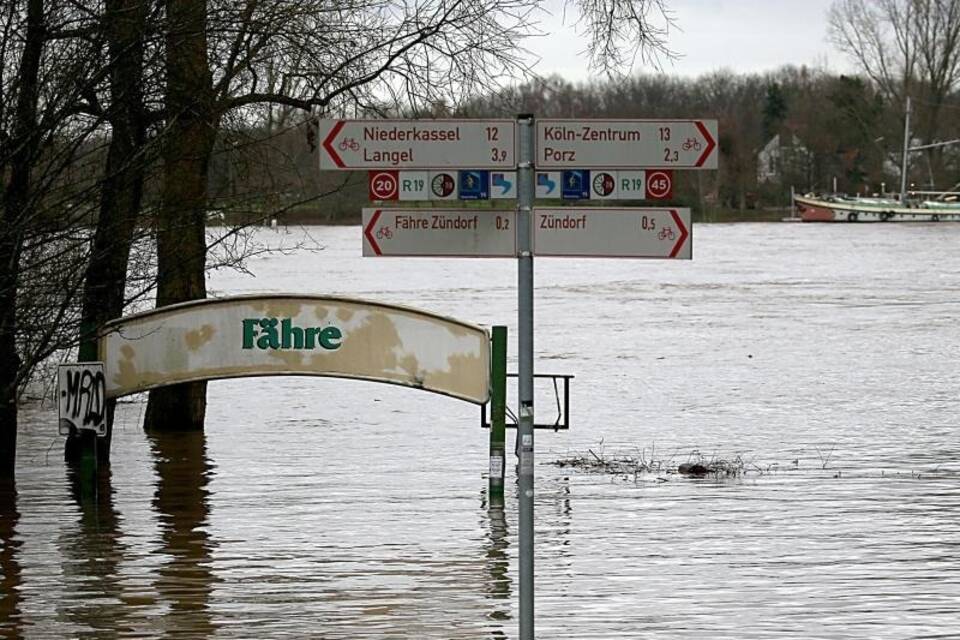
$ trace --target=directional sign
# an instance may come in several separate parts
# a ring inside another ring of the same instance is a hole
[[[320,169],[339,170],[368,169],[455,169],[466,167],[481,169],[513,169],[516,165],[516,125],[514,120],[321,120],[319,129],[322,142],[320,153]]]
[[[671,258],[690,259],[692,255],[690,209],[653,208],[563,207],[561,208],[534,208],[533,251],[535,256],[654,258]]]
[[[717,120],[600,120],[542,119],[536,121],[536,164],[538,168],[619,169],[664,168],[717,169]]]
[[[372,209],[366,208],[362,210],[363,222],[363,256],[403,256],[464,257],[516,257],[516,212],[512,210],[501,211],[458,209],[433,210],[415,209]]]

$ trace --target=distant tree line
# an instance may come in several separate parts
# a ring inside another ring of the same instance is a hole
[[[800,193],[837,191],[853,194],[893,193],[899,189],[904,127],[904,101],[886,93],[872,79],[863,75],[844,75],[809,67],[787,67],[760,75],[719,71],[692,79],[665,75],[642,75],[601,82],[573,84],[557,76],[531,82],[476,99],[455,109],[437,105],[429,116],[484,117],[509,117],[528,112],[540,117],[587,118],[716,118],[719,123],[719,169],[715,171],[675,171],[675,201],[693,208],[697,217],[716,219],[747,210],[789,207],[791,188]],[[247,166],[246,184],[257,184],[259,194],[276,193],[279,201],[294,203],[308,194],[326,192],[341,175],[316,173],[316,157],[305,142],[304,130],[294,128],[267,138],[262,132],[248,132],[251,140],[260,139],[246,153],[260,153],[265,159]],[[918,87],[913,103],[913,145],[960,138],[960,91],[951,91],[938,103],[932,103]],[[344,189],[314,205],[288,208],[277,216],[289,222],[357,221],[367,198],[366,173],[358,173],[348,178]],[[949,190],[960,181],[960,150],[959,146],[914,152],[909,159],[908,183],[918,190]],[[214,167],[214,183],[224,190],[236,189],[228,165]]]
[[[695,213],[706,217],[753,208],[785,207],[792,190],[870,194],[899,190],[907,97],[913,102],[910,147],[960,139],[960,0],[836,0],[829,14],[829,37],[855,64],[860,72],[851,75],[835,74],[823,69],[788,67],[762,74],[739,74],[724,70],[689,80],[662,74],[629,77],[578,85],[556,77],[534,81],[453,107],[437,104],[430,116],[507,117],[523,111],[542,117],[649,118],[666,117],[716,118],[719,122],[720,169],[715,172],[677,172],[675,201],[694,207]],[[907,184],[917,190],[948,190],[960,188],[960,145],[932,147],[909,154]],[[301,218],[355,220],[366,195],[365,176],[355,175],[336,201],[325,201],[321,212],[301,212]],[[283,183],[321,193],[330,177],[316,176],[305,157],[297,168],[289,164]]]

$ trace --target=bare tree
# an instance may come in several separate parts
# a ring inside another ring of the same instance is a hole
[[[92,67],[90,49],[74,37],[86,28],[84,17],[68,2],[28,0],[6,4],[0,18],[0,174],[3,178],[3,223],[0,232],[0,356],[5,364],[0,370],[0,474],[12,475],[15,461],[17,401],[21,383],[36,364],[53,351],[65,334],[76,332],[75,306],[82,268],[81,256],[86,243],[81,225],[88,211],[88,171],[98,150],[94,135],[101,123],[80,113]]]
[[[536,32],[535,22],[542,3],[529,0],[394,0],[387,2],[356,0],[334,3],[287,0],[248,0],[244,2],[167,0],[165,177],[158,229],[158,306],[205,297],[203,235],[206,222],[209,162],[218,128],[227,114],[241,112],[246,118],[272,120],[275,105],[301,110],[306,120],[317,110],[327,114],[377,115],[405,109],[414,113],[432,112],[437,104],[458,105],[464,97],[499,87],[503,81],[531,74],[522,41]],[[647,26],[650,9],[664,10],[659,0],[608,1],[571,1],[584,17],[587,31],[593,36],[594,63],[613,69],[622,67],[621,46],[637,50],[662,47],[660,32]],[[205,385],[201,382],[152,391],[146,414],[146,428],[203,428]]]
[[[96,226],[85,268],[81,306],[79,355],[81,360],[97,360],[97,330],[107,321],[122,315],[126,301],[127,274],[131,249],[140,219],[145,170],[150,163],[151,147],[147,139],[148,114],[145,103],[143,70],[150,2],[143,0],[106,0],[98,21],[106,49],[106,65],[109,90],[104,107],[96,97],[87,105],[110,124],[110,139],[102,177]],[[112,432],[112,419],[115,403],[109,400],[106,438],[97,438],[98,459],[108,462]],[[69,459],[78,449],[72,440],[81,434],[71,434],[66,449]]]
[[[837,46],[851,57],[878,87],[889,101],[899,106],[899,112],[904,113],[906,97],[910,96],[918,107],[915,129],[924,143],[934,142],[944,131],[942,113],[944,103],[949,95],[960,87],[960,0],[837,0],[831,8],[829,15],[830,36]],[[942,162],[942,149],[930,149],[928,153],[932,165],[939,167]]]
[[[40,68],[44,44],[44,20],[42,0],[30,0],[27,6],[23,43],[16,78],[16,99],[10,107],[12,114],[10,132],[2,137],[4,148],[0,156],[4,161],[4,174],[9,165],[9,176],[3,194],[3,230],[0,234],[0,358],[5,363],[0,371],[0,476],[13,477],[16,448],[17,406],[17,388],[20,359],[16,343],[17,327],[16,317],[19,268],[24,239],[21,230],[22,217],[26,215],[30,193],[31,172],[39,146],[37,126]],[[11,15],[6,26],[12,31],[15,18]],[[10,14],[16,10],[11,5]]]

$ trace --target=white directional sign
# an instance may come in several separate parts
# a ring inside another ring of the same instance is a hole
[[[363,246],[363,256],[499,257],[516,257],[516,212],[512,210],[501,211],[461,209],[430,210],[420,209],[384,209],[366,208],[362,210]]]
[[[655,168],[684,169],[717,169],[717,120],[602,120],[542,119],[536,121],[536,166],[540,169],[632,169]]]
[[[320,152],[320,169],[339,170],[368,169],[513,169],[516,165],[516,126],[514,120],[321,120],[319,129],[322,142]]]
[[[560,208],[534,208],[533,254],[539,256],[654,258],[669,258],[690,259],[692,255],[691,218],[689,209],[659,208],[564,207]]]

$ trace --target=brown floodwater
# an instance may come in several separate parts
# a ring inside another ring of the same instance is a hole
[[[538,372],[574,374],[570,432],[536,432],[536,626],[541,638],[960,638],[960,330],[960,225],[736,225],[696,225],[693,261],[536,260],[536,367]],[[515,638],[517,634],[517,504],[511,460],[504,508],[490,508],[486,498],[487,437],[475,405],[410,389],[355,381],[297,377],[211,382],[205,433],[145,435],[141,428],[145,404],[135,397],[118,408],[112,467],[95,500],[83,499],[64,465],[54,408],[30,404],[23,409],[16,485],[0,487],[0,638]],[[261,242],[292,246],[306,239],[320,250],[261,256],[249,262],[252,275],[217,271],[208,284],[217,295],[270,291],[346,295],[413,306],[485,325],[516,325],[516,266],[512,260],[362,259],[357,226],[258,231]],[[663,463],[661,472],[619,475],[595,474],[548,463],[589,452],[604,456],[633,456]],[[665,470],[698,458],[740,462],[743,472],[733,477],[685,478]],[[554,400],[550,389],[537,386],[537,420],[552,421]]]

